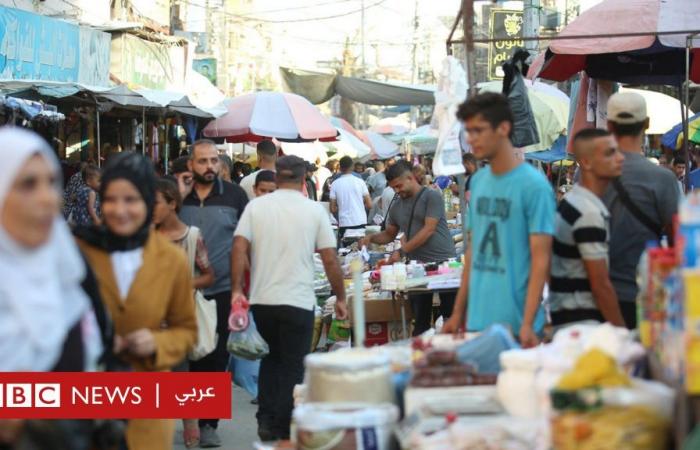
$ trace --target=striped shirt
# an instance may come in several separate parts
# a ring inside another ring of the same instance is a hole
[[[608,260],[609,231],[610,215],[607,209],[599,197],[577,183],[560,203],[556,214],[549,301],[552,312],[564,310],[597,309],[591,290],[590,284],[584,264],[584,260]]]

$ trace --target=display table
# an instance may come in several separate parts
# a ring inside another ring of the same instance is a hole
[[[409,287],[403,289],[389,290],[392,294],[393,300],[399,304],[401,309],[402,334],[404,339],[410,338],[408,331],[406,316],[406,305],[408,302],[408,298],[411,294],[448,293],[457,293],[459,286],[455,287],[435,288],[432,289],[428,288],[430,281],[421,285]],[[450,278],[439,275],[435,276],[423,277],[426,279],[435,279],[432,281],[445,280]]]

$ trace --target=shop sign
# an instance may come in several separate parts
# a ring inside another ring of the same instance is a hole
[[[174,90],[181,89],[185,80],[185,63],[187,51],[187,47],[165,44],[143,40],[136,36],[124,33],[112,39],[112,54],[111,71],[118,79],[135,87],[163,90]]]
[[[217,82],[217,60],[214,58],[205,58],[201,59],[195,59],[193,62],[193,69],[202,75],[206,78],[215,86]]]
[[[490,18],[489,39],[504,39],[489,44],[488,51],[488,76],[489,80],[494,80],[503,79],[504,75],[501,65],[510,58],[515,48],[524,47],[523,34],[523,12],[518,10],[496,9],[492,9]]]
[[[76,82],[99,86],[107,86],[109,81],[110,34],[82,27],[59,20],[12,8],[0,7],[0,78],[19,80],[39,80],[65,82]]]
[[[96,86],[109,86],[109,80],[110,60],[111,34],[84,27],[80,27],[79,37],[80,39],[80,62],[78,79],[80,83]]]
[[[79,33],[78,26],[58,20],[11,8],[0,7],[0,77],[4,79],[18,79],[77,82],[79,67]]]

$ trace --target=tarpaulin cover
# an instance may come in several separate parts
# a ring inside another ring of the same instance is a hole
[[[434,105],[434,89],[369,80],[324,73],[300,70],[281,67],[280,71],[286,90],[302,96],[315,104],[323,103],[331,99],[336,94],[354,101],[367,104],[392,106],[397,105]]]
[[[284,86],[286,91],[298,94],[308,99],[311,103],[316,104],[324,103],[332,98],[335,94],[335,74],[330,74],[280,67],[280,71]]]

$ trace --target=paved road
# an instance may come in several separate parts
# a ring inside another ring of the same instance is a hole
[[[255,417],[257,406],[250,403],[251,397],[247,392],[234,385],[233,390],[232,411],[233,419],[220,421],[218,430],[223,442],[222,450],[252,450],[254,442],[258,441],[257,432],[257,423]],[[179,420],[175,440],[174,450],[185,450],[182,434],[182,422]]]

